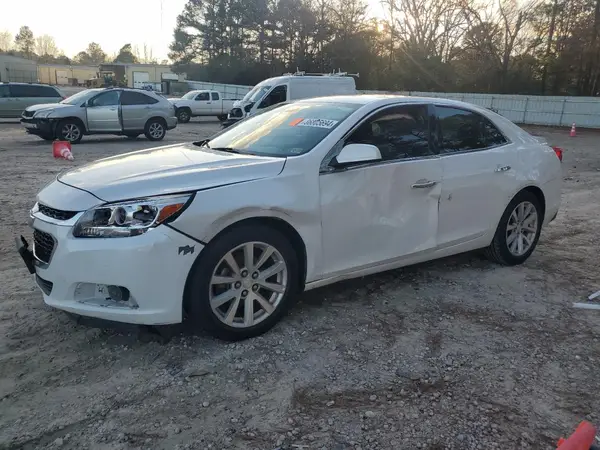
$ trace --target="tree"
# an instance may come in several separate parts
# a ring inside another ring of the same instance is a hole
[[[48,35],[38,36],[35,40],[35,53],[40,56],[47,56],[54,57],[59,54],[59,50],[57,46],[53,37]]]
[[[34,55],[35,41],[33,33],[28,26],[22,26],[19,31],[15,38],[15,46],[18,51],[24,56],[31,59]]]
[[[131,44],[127,43],[119,51],[117,55],[114,60],[114,62],[127,63],[139,63],[138,59],[133,53]]]
[[[141,51],[138,46],[133,47],[133,53],[138,60],[140,62],[144,64],[157,64],[157,60],[154,57],[152,48],[145,43],[144,43]]]
[[[8,31],[0,31],[0,52],[7,52],[11,50],[13,46],[13,38],[12,34]]]
[[[106,52],[104,52],[99,44],[94,42],[90,42],[87,47],[86,52],[89,56],[89,64],[100,64],[105,62],[107,58]]]

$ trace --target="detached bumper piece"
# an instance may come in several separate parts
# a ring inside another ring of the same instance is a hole
[[[17,251],[23,260],[28,270],[31,274],[35,274],[35,270],[34,257],[33,252],[29,248],[29,244],[23,236],[19,236],[21,237],[15,238],[16,242]]]
[[[53,127],[53,123],[47,119],[41,119],[27,118],[23,117],[20,121],[27,133],[37,135],[53,135],[54,131]]]

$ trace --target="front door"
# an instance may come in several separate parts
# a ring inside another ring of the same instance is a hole
[[[348,168],[341,171],[330,171],[325,160],[320,177],[320,193],[322,222],[323,276],[332,276],[342,271],[364,267],[435,249],[442,170],[440,160],[430,142],[429,105],[407,105],[390,107],[375,114],[358,126],[338,147],[351,143],[363,143],[376,145],[381,152],[382,161]]]
[[[212,115],[212,103],[209,92],[200,92],[195,98],[192,107],[192,111],[194,115]]]
[[[119,99],[121,90],[107,90],[98,95],[90,100],[86,108],[88,126],[89,132],[104,133],[120,133],[122,129],[119,113]]]
[[[489,119],[471,110],[442,106],[435,107],[438,118],[438,131],[443,175],[442,180],[442,191],[439,214],[438,243],[439,247],[447,247],[475,239],[495,229],[517,183],[515,170],[518,165],[518,155],[514,145],[508,141]]]

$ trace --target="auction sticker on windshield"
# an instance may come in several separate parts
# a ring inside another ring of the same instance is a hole
[[[291,126],[312,127],[330,129],[335,126],[338,122],[337,120],[309,118],[303,119],[296,119],[289,123]]]

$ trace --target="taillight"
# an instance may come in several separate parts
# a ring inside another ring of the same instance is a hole
[[[552,147],[556,155],[561,162],[562,162],[563,158],[563,149],[559,147],[554,146]]]

